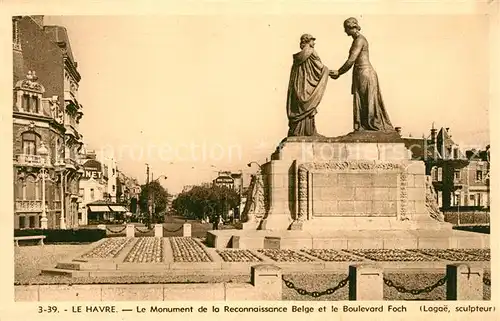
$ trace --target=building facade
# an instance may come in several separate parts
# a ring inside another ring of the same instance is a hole
[[[82,165],[84,170],[84,174],[80,181],[80,191],[81,205],[79,209],[79,221],[81,225],[88,225],[88,210],[87,205],[96,201],[101,201],[105,199],[108,183],[107,170],[100,162],[95,159],[95,155],[91,152],[86,154],[84,159],[82,161]]]
[[[78,128],[79,122],[83,115],[82,106],[77,99],[79,82],[81,78],[71,51],[68,34],[65,28],[58,26],[44,26],[43,16],[17,16],[12,18],[13,64],[13,114],[14,224],[15,228],[63,228],[78,226],[78,207],[79,181],[83,171],[78,163],[79,151],[83,144],[83,140]]]
[[[137,179],[128,176],[124,173],[117,169],[117,180],[116,184],[117,188],[116,194],[117,202],[125,205],[130,212],[137,215],[139,214],[139,199],[141,191],[140,185]]]
[[[105,170],[108,178],[104,199],[105,200],[111,203],[117,203],[117,186],[118,172],[117,163],[113,156],[109,153],[104,151],[102,152],[96,153],[98,159],[103,165],[103,170]]]
[[[490,201],[490,191],[489,170],[490,166],[489,151],[489,146],[483,151],[462,151],[459,145],[453,141],[449,128],[441,128],[439,131],[433,127],[428,137],[424,137],[420,139],[412,138],[404,138],[406,146],[412,153],[413,159],[419,159],[424,161],[426,165],[426,173],[431,176],[434,187],[436,191],[438,204],[443,209],[448,209],[454,207],[466,206],[479,207],[489,207]]]

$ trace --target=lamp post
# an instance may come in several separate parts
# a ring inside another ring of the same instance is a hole
[[[151,207],[149,221],[149,226],[150,228],[151,224],[153,217],[153,213],[155,213],[155,193],[153,189],[151,200],[152,198]],[[151,178],[151,183],[153,183],[157,182],[162,178],[166,179],[169,178],[165,175],[160,175],[159,177],[155,179]],[[148,187],[148,195],[150,191],[150,190]]]
[[[48,220],[46,212],[45,195],[45,182],[46,176],[48,172],[45,166],[47,165],[45,164],[47,157],[48,153],[48,149],[46,148],[44,143],[42,142],[40,147],[37,151],[37,152],[41,157],[42,168],[41,169],[39,175],[41,177],[42,181],[42,217],[40,221],[42,230],[43,229],[47,229],[48,227]]]

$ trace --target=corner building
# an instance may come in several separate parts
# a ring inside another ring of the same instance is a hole
[[[45,209],[47,228],[70,228],[78,225],[79,183],[83,171],[78,161],[80,149],[83,145],[83,138],[79,131],[79,123],[83,115],[83,107],[78,101],[78,88],[81,77],[77,70],[77,64],[74,59],[66,29],[60,26],[45,26],[43,16],[14,16],[12,20],[13,66],[13,128],[14,228],[42,228],[42,215]]]

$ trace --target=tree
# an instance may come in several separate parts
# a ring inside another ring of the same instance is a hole
[[[141,193],[139,197],[139,206],[142,213],[149,213],[149,208],[148,200],[149,198],[154,199],[154,206],[153,221],[159,222],[164,220],[163,219],[161,214],[166,210],[168,199],[168,192],[159,182],[153,181],[152,183],[141,185]]]
[[[172,206],[177,213],[187,218],[193,218],[200,219],[210,217],[211,221],[215,221],[219,215],[223,216],[225,218],[229,209],[237,207],[240,202],[240,195],[234,190],[224,186],[210,185],[200,185],[194,187],[188,191],[182,193],[173,201]]]

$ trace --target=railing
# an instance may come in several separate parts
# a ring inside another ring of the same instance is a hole
[[[27,154],[20,154],[16,155],[17,164],[31,165],[42,166],[43,164],[48,165],[50,165],[50,159],[48,156],[44,156]]]
[[[15,203],[15,211],[18,212],[41,212],[42,210],[42,201],[38,200],[16,200]]]

